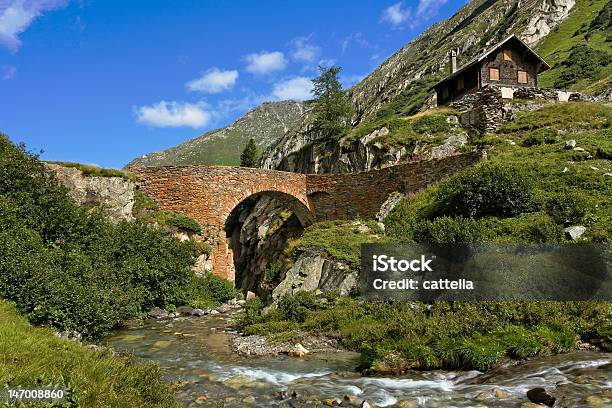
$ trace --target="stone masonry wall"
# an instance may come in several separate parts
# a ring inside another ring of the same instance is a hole
[[[409,162],[377,170],[347,174],[304,174],[262,169],[216,166],[178,166],[131,168],[141,179],[140,187],[144,193],[156,199],[161,208],[190,216],[200,223],[206,235],[216,237],[212,243],[213,273],[229,280],[234,281],[233,258],[225,232],[225,223],[235,207],[248,197],[264,193],[291,199],[292,209],[304,225],[320,220],[363,218],[374,218],[381,206],[393,191],[415,192],[478,161],[482,155],[474,153],[418,162]]]

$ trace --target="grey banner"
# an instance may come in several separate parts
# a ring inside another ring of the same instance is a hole
[[[540,300],[612,300],[612,282],[610,266],[612,262],[612,246],[608,244],[536,244],[530,245],[508,244],[363,244],[361,250],[361,294],[369,299],[419,301],[430,302],[436,300],[515,300],[519,301]]]

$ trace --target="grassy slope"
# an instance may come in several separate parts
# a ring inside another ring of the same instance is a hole
[[[79,343],[58,339],[49,329],[31,327],[25,318],[19,315],[13,305],[0,299],[0,384],[11,387],[27,387],[55,385],[72,389],[72,406],[159,407],[179,406],[173,398],[170,386],[162,381],[159,369],[152,365],[137,362],[127,357],[114,357],[107,353],[88,349]]]
[[[570,16],[551,32],[537,47],[538,54],[551,65],[552,69],[540,75],[539,79],[541,87],[552,87],[562,71],[561,63],[568,57],[573,46],[586,41],[590,47],[612,53],[612,43],[606,41],[606,35],[602,32],[597,32],[585,40],[585,32],[580,32],[582,28],[589,25],[610,0],[578,0]],[[612,66],[607,66],[600,74],[595,81],[580,81],[571,88],[591,93],[599,93],[612,84]]]
[[[326,306],[308,306],[308,312],[300,311],[302,318],[296,320],[294,310],[280,309],[263,315],[254,310],[243,323],[247,332],[272,333],[289,336],[299,328],[337,335],[345,346],[362,352],[365,367],[381,372],[399,372],[411,368],[455,367],[485,369],[490,368],[506,357],[518,358],[567,351],[574,348],[575,334],[587,339],[594,337],[609,337],[612,333],[612,302],[522,302],[438,303],[429,315],[421,308],[415,311],[403,304],[388,304],[330,297]],[[612,169],[611,161],[600,156],[612,153],[612,108],[591,103],[567,103],[545,106],[538,111],[520,114],[514,122],[506,124],[500,133],[474,142],[487,147],[490,163],[519,167],[529,179],[533,179],[537,207],[530,212],[509,218],[491,216],[474,221],[475,228],[485,228],[488,238],[501,242],[534,241],[544,238],[563,239],[562,225],[556,225],[542,208],[547,199],[561,193],[583,197],[588,206],[581,223],[588,228],[584,240],[612,242],[612,177],[602,175]],[[313,224],[302,238],[292,243],[292,247],[321,247],[335,258],[350,262],[358,257],[359,243],[374,240],[372,236],[365,238],[351,234],[351,221]],[[436,204],[436,194],[440,185],[433,186],[402,201],[385,221],[387,234],[379,236],[381,240],[413,241],[413,224],[427,220]],[[523,147],[525,140],[543,130],[556,136],[558,129],[567,135],[559,137],[552,143]],[[596,158],[586,160],[587,153],[564,149],[564,141],[571,138]],[[304,304],[313,305],[311,298]],[[546,226],[540,232],[538,225]]]

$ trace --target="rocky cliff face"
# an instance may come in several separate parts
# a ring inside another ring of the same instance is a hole
[[[295,126],[305,109],[304,103],[292,101],[281,101],[264,103],[250,111],[229,126],[206,133],[170,149],[148,154],[134,160],[126,166],[151,166],[197,164],[220,165],[238,165],[240,161],[239,157],[244,147],[250,138],[254,138],[262,151]]]
[[[68,188],[69,194],[78,205],[82,205],[90,207],[101,207],[105,215],[111,222],[116,223],[122,220],[132,220],[132,210],[134,203],[134,192],[135,186],[133,182],[120,177],[95,177],[85,176],[82,171],[75,168],[62,166],[55,164],[46,163],[45,166],[54,173],[57,178],[64,186]]]
[[[381,116],[409,111],[402,110],[404,105],[415,102],[418,107],[427,104],[433,84],[449,73],[449,55],[451,49],[459,50],[459,65],[463,64],[487,48],[511,34],[516,34],[533,47],[556,26],[568,16],[575,4],[575,0],[476,0],[467,4],[449,19],[434,25],[396,53],[347,93],[357,111],[352,120],[353,127],[358,127]],[[264,168],[274,168],[293,171],[322,172],[339,172],[368,170],[377,166],[391,165],[412,152],[386,151],[375,144],[362,140],[350,146],[343,146],[342,140],[335,144],[324,144],[320,142],[321,136],[311,125],[311,121],[307,112],[301,119],[294,131],[290,131],[264,152],[261,164]]]

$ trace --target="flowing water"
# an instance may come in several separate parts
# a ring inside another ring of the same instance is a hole
[[[179,397],[186,406],[222,407],[301,406],[320,406],[325,399],[342,399],[345,394],[351,394],[359,401],[364,399],[381,407],[394,405],[401,401],[409,407],[519,407],[526,399],[526,391],[535,387],[543,387],[561,397],[555,406],[578,407],[606,407],[612,399],[612,355],[594,352],[579,352],[543,358],[499,368],[484,374],[477,371],[440,371],[418,372],[396,377],[365,377],[355,373],[358,354],[347,352],[313,355],[302,359],[285,356],[253,357],[240,356],[232,351],[230,345],[233,334],[228,329],[228,314],[195,318],[183,318],[137,322],[113,334],[106,342],[116,350],[128,351],[142,358],[157,362],[163,369],[168,380],[180,382]],[[286,392],[287,398],[281,401],[280,392]]]

